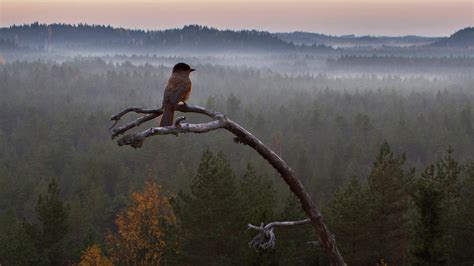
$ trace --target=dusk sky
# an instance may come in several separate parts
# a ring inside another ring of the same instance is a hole
[[[267,0],[253,1],[236,0],[232,1],[164,0],[143,0],[139,1],[123,0],[81,1],[59,0],[0,0],[0,26],[5,27],[14,24],[31,23],[37,21],[41,23],[75,23],[102,24],[130,28],[152,29],[156,30],[179,27],[189,24],[197,24],[211,26],[221,29],[255,29],[275,32],[300,30],[335,35],[347,34],[366,35],[404,35],[447,36],[459,29],[474,25],[474,0],[369,0],[297,1],[285,0],[271,1]]]

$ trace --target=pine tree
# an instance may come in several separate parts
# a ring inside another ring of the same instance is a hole
[[[474,195],[474,161],[471,161],[466,168],[466,179],[462,182],[461,197],[459,208],[457,223],[457,229],[454,233],[454,247],[452,255],[452,264],[457,265],[468,264],[474,261]]]
[[[265,177],[258,175],[252,165],[248,163],[246,172],[240,180],[240,192],[242,200],[242,216],[246,218],[248,223],[257,224],[275,219],[273,211],[275,207],[275,191],[273,188],[272,181]]]
[[[415,234],[413,242],[413,265],[438,265],[445,264],[447,259],[446,238],[446,231],[443,225],[443,217],[445,210],[443,207],[444,195],[441,182],[433,164],[425,169],[420,178],[416,181],[415,192],[413,195],[413,200],[417,213],[415,223]]]
[[[275,218],[274,210],[275,206],[275,191],[273,187],[272,182],[269,178],[258,175],[252,165],[248,163],[247,169],[240,181],[240,194],[242,205],[242,218],[243,222],[259,225],[261,223],[267,223],[273,221]],[[257,252],[255,250],[248,248],[244,248],[245,259],[244,265],[274,265],[278,259],[273,251]],[[246,239],[246,243],[254,237],[256,233],[252,230],[247,230]]]
[[[0,265],[34,265],[38,260],[38,253],[32,239],[27,233],[21,221],[17,219],[15,211],[11,209],[0,216]]]
[[[296,227],[284,228],[279,228],[275,229],[275,234],[277,239],[275,253],[278,258],[275,264],[282,265],[325,265],[329,264],[325,260],[325,256],[320,248],[310,243],[315,243],[318,241],[318,237],[311,225],[301,225]],[[291,221],[302,220],[307,218],[301,207],[301,204],[296,197],[292,193],[286,200],[284,207],[279,216],[279,221]]]
[[[369,222],[366,227],[371,237],[372,246],[370,249],[373,255],[373,259],[372,263],[378,262],[382,259],[389,264],[406,264],[409,253],[409,242],[411,237],[409,219],[409,210],[410,206],[407,185],[413,178],[414,170],[405,171],[403,168],[405,161],[405,155],[396,155],[392,152],[389,144],[385,141],[382,145],[374,163],[368,178],[367,196],[369,201],[368,211],[369,217]]]
[[[337,190],[325,212],[329,225],[336,238],[337,243],[347,263],[355,265],[360,265],[369,263],[371,253],[371,239],[367,232],[367,228],[370,223],[367,210],[369,205],[366,192],[362,187],[356,177],[353,177],[348,184]]]
[[[48,186],[48,193],[44,196],[40,194],[35,210],[40,223],[38,225],[34,224],[25,224],[26,230],[35,243],[41,260],[36,264],[60,265],[63,264],[66,258],[65,255],[65,239],[69,231],[70,226],[69,219],[69,207],[61,200],[59,195],[60,191],[56,180],[52,179]]]
[[[437,162],[435,171],[440,181],[444,198],[443,197],[442,205],[444,210],[443,221],[447,235],[445,241],[448,253],[447,262],[451,266],[451,254],[456,251],[454,250],[455,240],[455,235],[460,225],[458,220],[461,197],[461,191],[462,185],[460,177],[464,167],[453,157],[453,149],[449,146],[447,150],[447,155]]]
[[[242,208],[239,198],[237,183],[229,162],[222,153],[215,155],[207,150],[202,155],[197,175],[193,178],[189,193],[180,192],[177,199],[176,209],[180,237],[180,256],[178,264],[201,265],[221,265],[238,264],[243,259],[241,255],[246,242],[241,233],[246,227],[247,221],[242,219]]]

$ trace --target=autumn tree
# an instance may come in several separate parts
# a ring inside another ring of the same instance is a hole
[[[101,249],[99,245],[95,244],[93,244],[84,251],[81,257],[80,261],[79,266],[112,266],[113,264],[111,260],[103,254]]]
[[[117,229],[115,233],[109,232],[106,237],[106,240],[111,258],[114,263],[130,265],[158,265],[162,260],[162,254],[167,245],[164,232],[167,226],[172,225],[176,222],[175,216],[170,205],[170,198],[164,195],[159,185],[151,179],[147,179],[143,192],[136,192],[132,193],[130,206],[124,211],[118,213],[115,222]]]

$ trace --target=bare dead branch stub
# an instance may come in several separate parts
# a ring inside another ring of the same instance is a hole
[[[248,229],[253,229],[258,231],[258,234],[248,243],[249,247],[253,248],[258,251],[262,251],[275,248],[276,242],[276,237],[273,231],[275,227],[288,227],[302,225],[311,223],[311,219],[303,219],[305,220],[295,221],[273,222],[266,225],[265,226],[262,222],[260,226],[256,226],[248,223]]]
[[[143,144],[146,138],[156,135],[176,135],[180,133],[205,133],[219,129],[224,129],[235,135],[234,141],[244,144],[252,148],[278,171],[281,176],[288,185],[293,193],[299,198],[302,207],[319,237],[319,244],[329,258],[331,265],[345,265],[344,261],[342,256],[337,248],[335,238],[329,231],[323,218],[311,199],[299,179],[285,161],[252,134],[240,125],[229,119],[222,113],[206,109],[202,107],[198,106],[182,104],[176,107],[176,111],[187,113],[196,113],[211,117],[211,122],[195,124],[186,123],[182,123],[183,119],[179,118],[172,126],[162,127],[153,127],[141,132],[132,133],[124,136],[117,141],[118,145],[129,145],[135,148],[140,148]],[[157,117],[161,115],[163,111],[162,109],[146,109],[131,107],[111,117],[112,121],[116,122],[121,119],[124,115],[130,112],[140,113],[145,115],[135,120],[112,130],[116,123],[111,127],[112,131],[112,138],[118,137],[129,130]],[[273,231],[274,224],[271,229],[261,232],[271,232],[266,234],[262,241],[270,237]]]

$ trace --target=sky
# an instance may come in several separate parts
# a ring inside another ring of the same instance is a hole
[[[191,24],[197,24],[215,27],[221,29],[254,29],[274,32],[305,31],[336,35],[352,34],[359,35],[382,35],[397,36],[402,35],[447,36],[462,28],[474,25],[474,0],[309,0],[260,0],[256,1],[244,0],[219,1],[215,0],[103,0],[99,1],[85,0],[0,0],[0,27],[6,27],[16,24],[28,24],[33,22],[48,23],[81,23],[109,25],[126,28],[156,30],[180,27]]]

